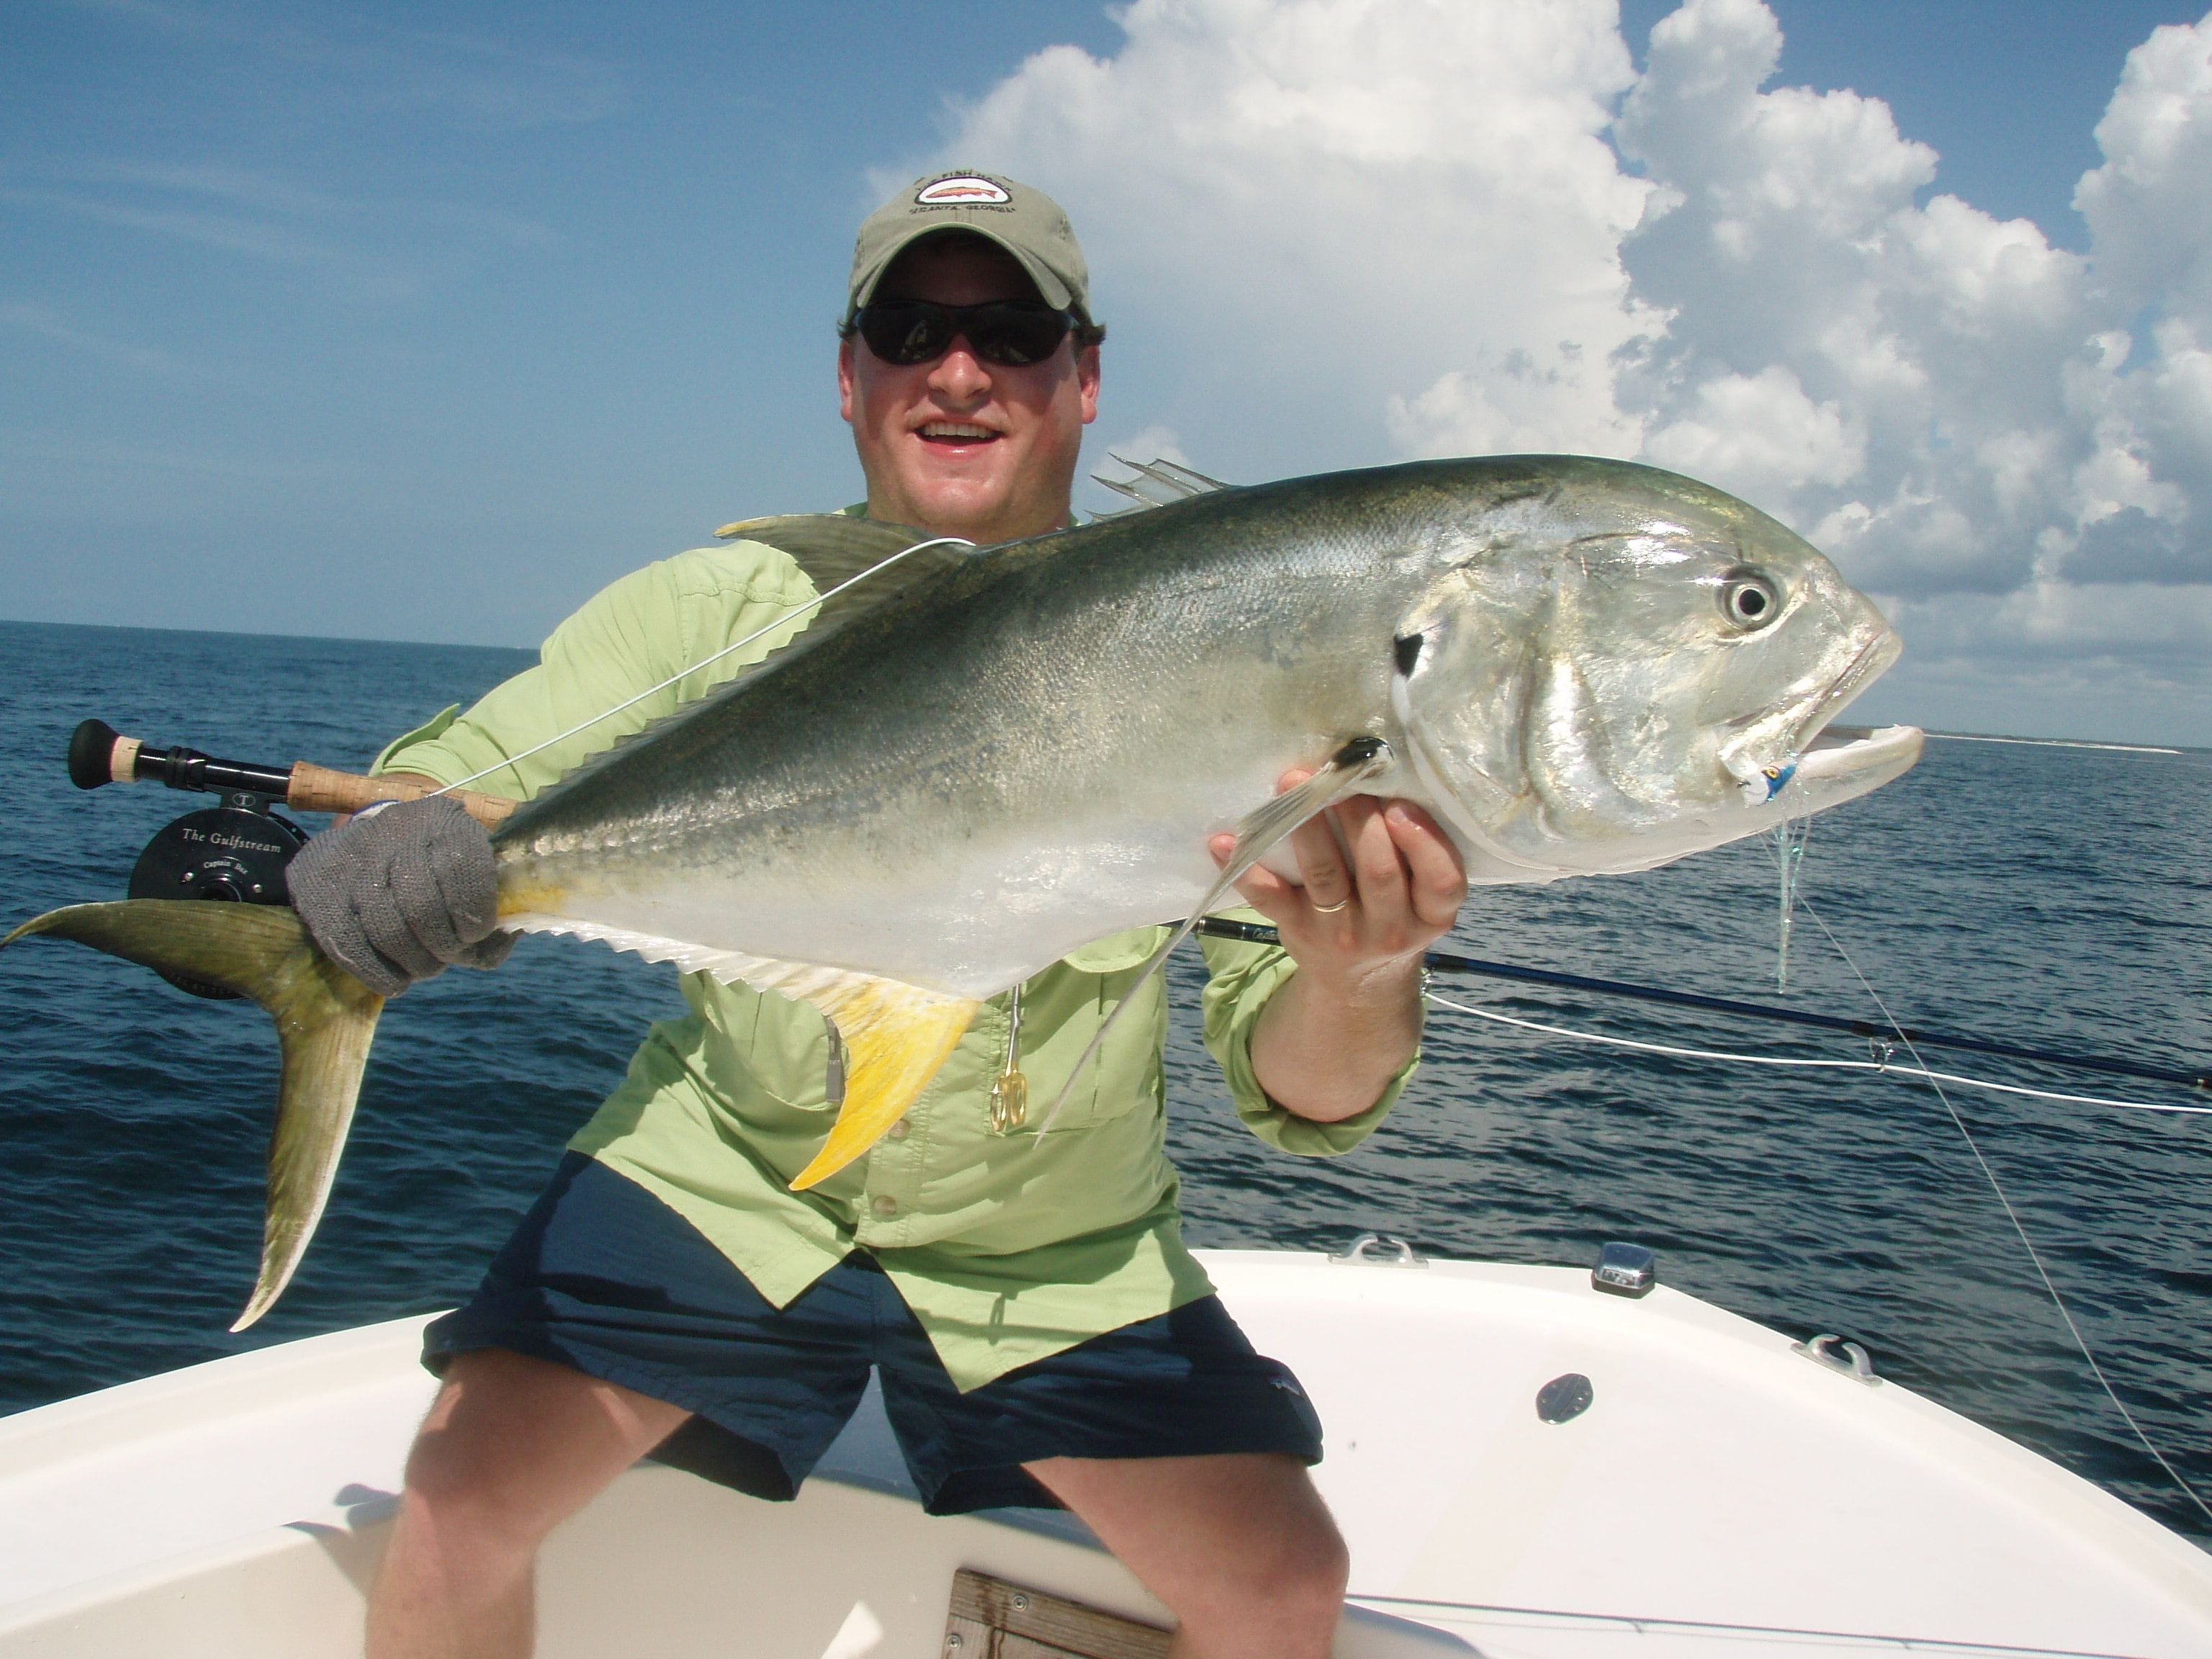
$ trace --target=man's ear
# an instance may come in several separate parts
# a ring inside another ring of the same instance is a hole
[[[841,416],[848,424],[854,420],[853,400],[854,380],[854,349],[853,339],[848,337],[840,341],[837,366]],[[1092,379],[1095,383],[1096,374],[1094,368]],[[1095,385],[1092,401],[1095,406]]]
[[[1097,343],[1081,349],[1075,354],[1082,421],[1085,425],[1093,422],[1097,417],[1101,374],[1100,349]]]

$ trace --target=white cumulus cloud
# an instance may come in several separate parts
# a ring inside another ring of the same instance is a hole
[[[1134,0],[1113,55],[1051,48],[955,115],[948,143],[920,163],[1002,167],[1052,189],[1076,215],[1109,323],[1109,432],[1170,428],[1200,467],[1245,479],[1415,455],[1560,449],[1648,459],[1731,489],[1809,534],[1893,609],[1936,683],[2091,685],[2100,660],[2147,698],[2192,697],[2212,742],[2212,21],[2159,28],[2131,56],[2096,136],[2104,160],[2079,183],[2088,252],[2057,249],[2032,222],[1998,220],[1939,188],[1941,161],[1869,93],[1774,86],[1783,33],[1762,0],[1691,0],[1657,25],[1638,76],[1609,0]],[[2041,717],[2064,725],[2065,696]]]
[[[1419,449],[1437,411],[1455,407],[1449,371],[1478,374],[1498,442],[1522,443],[1542,431],[1572,431],[1589,447],[1617,429],[1607,361],[1623,344],[1655,324],[1630,297],[1618,250],[1652,187],[1622,172],[1607,136],[1615,101],[1634,76],[1611,0],[1139,0],[1121,16],[1127,43],[1108,59],[1063,46],[1042,52],[962,115],[943,164],[1000,166],[1050,187],[1076,213],[1118,361],[1137,364],[1152,404],[1141,418],[1166,420],[1213,466],[1245,477],[1385,459]]]

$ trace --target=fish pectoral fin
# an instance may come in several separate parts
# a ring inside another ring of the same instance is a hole
[[[216,985],[252,999],[270,1014],[277,1027],[283,1057],[282,1079],[270,1151],[264,1247],[257,1284],[233,1331],[251,1326],[277,1300],[301,1259],[325,1208],[346,1139],[383,1000],[321,955],[291,909],[283,907],[170,900],[133,900],[69,907],[39,916],[0,940],[0,949],[26,937],[47,936],[73,940],[161,971]]]
[[[1348,741],[1307,781],[1271,799],[1239,823],[1236,844],[1215,884],[1185,929],[1195,925],[1195,916],[1209,913],[1239,878],[1291,833],[1323,811],[1361,790],[1393,764],[1395,757],[1389,744],[1379,738],[1364,737]]]
[[[793,1191],[805,1190],[842,1169],[869,1150],[912,1105],[969,1027],[979,1005],[972,1000],[927,992],[896,981],[844,974],[840,983],[806,998],[830,1020],[844,1049],[844,1100],[823,1147],[790,1183]]]
[[[1153,957],[1101,1026],[1073,1067],[1039,1129],[1036,1139],[1042,1142],[1079,1079],[1138,989],[1162,969],[1169,957],[1205,915],[1212,913],[1241,878],[1295,830],[1336,802],[1358,793],[1395,763],[1391,747],[1381,738],[1364,735],[1348,741],[1307,781],[1271,799],[1240,822],[1235,847],[1212,888]]]

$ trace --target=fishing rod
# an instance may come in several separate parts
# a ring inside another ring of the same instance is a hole
[[[2047,1065],[2178,1085],[2200,1092],[2212,1092],[2212,1074],[2148,1066],[2103,1056],[2058,1052],[1992,1041],[1970,1035],[1926,1030],[1632,983],[1533,968],[1443,952],[1428,952],[1423,960],[1429,970],[1500,980],[1841,1033],[1887,1047],[1899,1042],[2033,1061]],[[1279,944],[1279,932],[1273,927],[1208,916],[1197,922],[1194,931],[1203,935],[1260,944]]]
[[[112,783],[152,781],[179,790],[222,794],[222,807],[186,815],[158,832],[139,857],[128,889],[130,897],[193,897],[283,904],[289,902],[283,869],[307,836],[271,809],[279,802],[300,811],[354,812],[380,800],[410,800],[437,792],[435,785],[403,777],[368,777],[332,770],[303,761],[283,767],[222,760],[185,747],[159,749],[88,719],[73,732],[68,759],[71,781],[87,790]],[[2106,1057],[2035,1048],[1960,1034],[1888,1027],[1869,1021],[1431,951],[1424,959],[1431,971],[1478,976],[1833,1032],[1884,1045],[1896,1042],[2019,1060],[2185,1087],[2212,1094],[2212,1074],[2157,1068]],[[1280,941],[1274,927],[1208,916],[1195,925],[1201,935],[1271,945]],[[495,828],[514,811],[516,802],[458,789],[447,793],[487,828]],[[203,996],[230,994],[167,974],[173,982]]]
[[[488,827],[495,827],[514,811],[515,801],[466,791],[441,791],[436,785],[404,777],[369,777],[335,771],[301,760],[282,767],[219,759],[185,747],[159,748],[118,733],[102,720],[87,720],[74,730],[67,756],[70,780],[87,791],[111,783],[155,781],[176,790],[246,797],[239,810],[265,811],[276,801],[301,811],[351,814],[379,801],[410,800],[444,792]]]
[[[333,813],[355,813],[380,800],[414,799],[435,792],[435,785],[407,778],[370,778],[334,771],[302,761],[284,767],[227,760],[179,745],[162,749],[118,733],[103,721],[88,719],[75,728],[68,750],[68,775],[79,787],[88,790],[114,783],[156,782],[175,790],[221,796],[221,804],[180,817],[158,830],[141,852],[125,889],[131,899],[199,899],[281,905],[290,902],[285,868],[308,836],[275,808]],[[515,803],[493,796],[454,792],[465,809],[490,829],[513,811]],[[177,988],[209,1000],[234,1000],[237,993],[166,969],[155,969]]]

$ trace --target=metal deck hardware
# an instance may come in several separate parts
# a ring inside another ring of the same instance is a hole
[[[1552,1379],[1539,1390],[1535,1397],[1535,1412],[1540,1420],[1548,1425],[1561,1425],[1580,1416],[1594,1401],[1594,1387],[1589,1376],[1571,1371]]]
[[[1429,1261],[1416,1252],[1409,1243],[1396,1236],[1372,1231],[1362,1231],[1340,1251],[1331,1253],[1327,1259],[1334,1264],[1378,1266],[1401,1267],[1425,1267]],[[1377,1249],[1392,1252],[1389,1256],[1370,1254]]]
[[[1593,1289],[1610,1294],[1634,1298],[1647,1295],[1657,1282],[1656,1254],[1646,1247],[1626,1242],[1611,1242],[1602,1244],[1598,1261],[1590,1272]]]
[[[1882,1380],[1875,1374],[1869,1352],[1856,1342],[1845,1340],[1837,1334],[1824,1333],[1792,1346],[1793,1351],[1868,1386],[1878,1386]],[[1835,1351],[1840,1344],[1841,1353]]]

